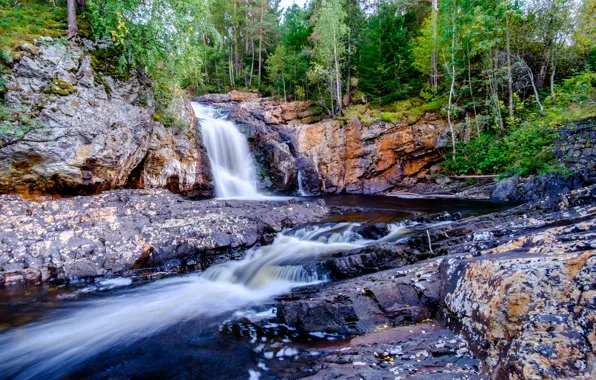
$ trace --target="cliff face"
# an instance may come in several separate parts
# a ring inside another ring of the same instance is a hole
[[[211,179],[204,149],[195,134],[196,121],[189,103],[181,97],[175,100],[169,110],[184,122],[174,127],[167,127],[154,120],[155,102],[151,88],[142,75],[132,75],[128,78],[117,78],[95,69],[104,65],[91,53],[100,52],[110,47],[98,45],[86,40],[82,43],[67,43],[47,38],[22,50],[16,58],[10,73],[5,75],[6,85],[5,102],[8,107],[21,109],[39,121],[42,126],[27,133],[22,140],[0,149],[0,193],[14,193],[24,196],[94,194],[105,190],[124,187],[141,188],[167,187],[176,192],[205,196],[210,195]]]
[[[327,121],[310,125],[302,125],[295,128],[298,154],[311,160],[320,180],[320,191],[328,193],[356,193],[371,194],[388,190],[404,181],[407,177],[421,179],[430,173],[430,166],[441,159],[440,149],[444,146],[445,123],[437,114],[427,114],[413,125],[409,125],[404,121],[397,125],[379,121],[364,126],[356,117],[343,125],[338,121]]]
[[[397,124],[381,121],[364,124],[356,117],[346,122],[328,119],[324,120],[321,110],[304,102],[283,102],[259,98],[254,94],[234,92],[227,95],[207,95],[194,100],[201,102],[210,103],[217,107],[229,110],[229,116],[247,136],[252,149],[266,179],[264,186],[283,191],[297,190],[297,175],[288,174],[291,169],[301,172],[303,188],[310,192],[371,194],[386,191],[400,185],[428,179],[431,166],[442,159],[441,151],[446,142],[446,123],[438,113],[426,113],[416,122],[410,125],[405,118]]]

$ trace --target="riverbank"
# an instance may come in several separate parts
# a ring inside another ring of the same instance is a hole
[[[276,234],[285,228],[317,221],[328,212],[323,202],[306,202],[293,199],[284,201],[270,201],[214,200],[192,201],[165,190],[111,190],[94,196],[68,198],[36,202],[24,200],[18,196],[0,195],[0,273],[0,284],[26,283],[35,284],[51,281],[65,282],[101,276],[149,276],[157,272],[186,272],[204,269],[217,262],[241,256],[242,251],[255,245],[270,244]]]
[[[596,315],[594,284],[596,280],[596,186],[522,205],[507,211],[459,220],[433,227],[404,241],[388,245],[384,243],[340,255],[324,264],[330,268],[341,268],[341,281],[298,289],[277,300],[277,318],[264,323],[280,323],[303,334],[346,340],[341,345],[323,344],[314,348],[303,348],[302,355],[290,367],[274,365],[276,371],[291,378],[328,379],[340,377],[348,379],[401,377],[416,379],[432,376],[487,378],[493,372],[500,378],[589,378],[594,375],[593,359]],[[462,335],[465,343],[459,344],[452,331]],[[450,330],[435,332],[444,325]],[[426,343],[427,335],[434,338]],[[263,351],[275,350],[274,346]]]

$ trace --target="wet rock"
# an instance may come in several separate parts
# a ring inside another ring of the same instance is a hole
[[[285,364],[283,370],[272,363],[272,372],[285,377],[311,379],[392,379],[480,379],[488,377],[480,368],[481,363],[471,355],[467,347],[467,342],[461,337],[435,323],[428,322],[417,325],[389,328],[385,327],[364,337],[357,337],[339,344],[324,346],[319,351],[319,358],[307,357],[292,365]]]
[[[336,254],[334,259],[324,261],[322,264],[332,278],[336,279],[349,278],[365,274],[372,273],[392,268],[398,268],[418,261],[416,255],[412,253],[407,245],[398,245],[391,243],[379,243],[359,249]]]
[[[271,176],[272,183],[275,189],[285,192],[289,192],[295,190],[297,187],[297,169],[296,162],[287,145],[276,141],[270,141],[264,145],[263,149],[268,168]]]
[[[418,324],[424,319],[435,316],[450,329],[461,334],[469,344],[458,356],[465,352],[473,372],[461,372],[464,376],[493,373],[495,378],[537,379],[548,378],[591,378],[595,376],[593,361],[595,344],[596,296],[596,185],[516,207],[503,212],[440,223],[398,245],[403,255],[392,260],[395,265],[407,264],[410,256],[433,252],[442,256],[405,266],[338,282],[299,289],[279,299],[278,312],[280,320],[299,331],[344,334],[363,334],[361,339],[375,345],[375,330],[393,326]],[[382,362],[392,355],[376,352],[375,361],[366,360],[367,346],[359,346],[341,353],[324,354],[308,363],[315,373],[314,378],[369,376],[373,378],[389,378],[385,368],[409,368]],[[423,367],[402,374],[404,378],[423,378],[440,376]],[[346,276],[359,275],[365,272],[356,264],[345,270]],[[338,255],[337,260],[353,257],[358,258],[361,252],[354,251]],[[370,247],[375,254],[388,250],[379,245]],[[473,357],[482,359],[480,370]],[[416,336],[407,338],[406,342],[416,342]],[[412,357],[412,364],[418,363],[418,357]],[[449,373],[448,379],[457,375]]]
[[[301,173],[302,186],[303,190],[310,194],[318,194],[319,192],[320,180],[316,165],[310,158],[302,156],[297,158],[297,163],[298,169]]]
[[[285,201],[255,202],[235,200],[191,201],[164,190],[124,190],[104,192],[98,195],[37,202],[26,201],[16,196],[0,195],[0,270],[4,283],[52,281],[67,281],[84,277],[133,274],[132,270],[148,273],[158,270],[204,269],[214,263],[230,259],[243,250],[256,244],[270,243],[277,232],[290,227],[318,220],[326,214],[327,209],[322,202]]]
[[[417,266],[405,267],[400,270],[389,270],[344,281],[300,289],[283,298],[278,306],[278,316],[283,323],[305,332],[318,332],[348,334],[360,334],[372,331],[378,326],[387,324],[395,326],[419,322],[432,316],[436,310],[439,299],[438,274],[439,265],[436,261],[425,266]]]

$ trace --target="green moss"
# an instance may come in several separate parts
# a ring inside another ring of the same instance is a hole
[[[76,88],[69,83],[63,80],[57,78],[53,78],[49,87],[50,88],[46,88],[44,92],[50,94],[58,95],[63,96],[67,96],[77,92]]]
[[[104,86],[104,88],[109,97],[110,94],[111,96],[112,90],[112,89],[104,79],[101,75],[97,74],[94,77],[94,81],[95,85],[100,86]]]
[[[407,124],[414,124],[428,112],[435,112],[440,111],[444,104],[443,100],[439,100],[430,102],[426,102],[422,99],[418,97],[396,102],[384,107],[377,107],[366,104],[355,105],[344,110],[344,115],[336,118],[342,121],[348,121],[356,117],[364,124],[367,125],[379,120],[394,124],[400,124],[405,116]]]
[[[120,60],[122,56],[120,51],[116,48],[110,48],[108,49],[98,49],[90,51],[91,59],[91,64],[94,70],[98,71],[117,79],[126,80],[131,77],[131,73],[127,70],[121,69]]]
[[[0,50],[14,51],[19,49],[19,45],[26,43],[32,43],[41,36],[60,37],[65,35],[67,18],[65,5],[61,3],[54,7],[48,2],[40,0],[24,0],[19,2],[19,6],[4,6],[0,5]]]

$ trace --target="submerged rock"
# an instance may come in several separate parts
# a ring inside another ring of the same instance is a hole
[[[78,278],[126,274],[136,269],[150,273],[155,270],[187,270],[204,269],[213,263],[223,261],[256,244],[271,243],[276,233],[284,228],[315,221],[324,216],[328,210],[322,202],[306,202],[293,200],[260,202],[235,200],[190,201],[164,190],[123,190],[107,192],[94,196],[35,202],[26,201],[16,196],[0,195],[0,265],[1,282],[8,283],[35,283],[53,280],[66,281]]]

